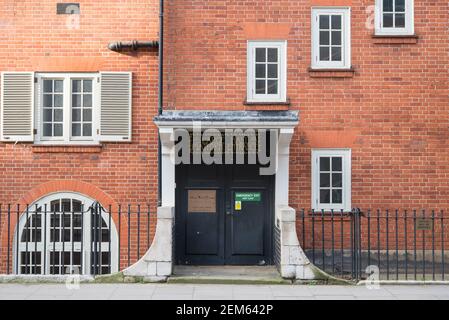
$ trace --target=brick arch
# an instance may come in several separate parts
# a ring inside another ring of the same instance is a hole
[[[14,250],[13,245],[14,237],[16,232],[17,216],[21,217],[26,210],[27,205],[31,205],[35,202],[50,194],[65,192],[69,192],[78,193],[97,201],[107,210],[111,207],[113,221],[120,237],[120,242],[121,246],[126,248],[128,239],[127,233],[128,225],[126,219],[121,219],[119,224],[118,210],[119,205],[111,196],[97,186],[83,181],[69,180],[56,180],[43,183],[33,188],[17,200],[15,204],[11,206],[10,224],[10,236],[9,240],[10,252],[10,270],[12,271],[13,252]],[[2,228],[1,247],[6,248],[8,244],[8,224],[6,218]],[[0,274],[4,270],[3,266],[6,262],[7,257],[2,255],[0,258]],[[119,252],[119,259],[122,257]]]

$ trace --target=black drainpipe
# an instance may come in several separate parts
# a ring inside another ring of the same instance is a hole
[[[158,84],[159,88],[158,93],[158,115],[161,115],[163,111],[163,65],[164,61],[163,57],[164,39],[164,0],[160,0],[159,27],[159,75]],[[162,167],[161,169],[162,162],[161,141],[159,135],[158,144],[158,206],[162,206]]]

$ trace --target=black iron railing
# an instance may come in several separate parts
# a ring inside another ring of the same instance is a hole
[[[39,275],[50,275],[81,274],[94,275],[109,274],[123,269],[140,259],[150,246],[156,222],[149,205],[145,206],[138,205],[116,206],[101,207],[97,202],[87,208],[79,207],[66,210],[62,207],[32,206],[8,205],[4,206],[0,205],[0,274]]]
[[[374,277],[387,280],[447,280],[447,265],[449,261],[449,218],[443,210],[366,210],[355,209],[351,212],[337,211],[330,212],[309,210],[299,210],[298,215],[298,234],[301,244],[310,260],[324,271],[339,277],[359,280]]]

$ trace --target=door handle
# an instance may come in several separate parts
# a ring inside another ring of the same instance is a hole
[[[233,215],[232,211],[227,210],[226,213],[226,215],[231,216]]]

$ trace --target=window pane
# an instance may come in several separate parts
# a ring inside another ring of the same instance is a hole
[[[320,160],[320,171],[330,171],[330,158],[328,157],[321,157]]]
[[[331,203],[330,202],[330,190],[328,189],[321,189],[320,192],[320,203],[327,204]]]
[[[320,176],[320,187],[330,187],[330,173],[321,173]]]
[[[339,190],[332,190],[332,203],[337,204],[342,204],[342,191],[341,189]]]
[[[336,157],[332,158],[332,171],[342,171],[342,158],[340,157]]]
[[[80,229],[76,229],[74,230],[73,241],[76,242],[80,242],[81,240],[81,231]]]
[[[341,61],[342,59],[341,51],[341,47],[332,47],[332,61]]]
[[[329,29],[329,15],[320,15],[319,18],[319,28],[322,29]]]
[[[256,48],[256,62],[266,62],[266,49],[264,48]]]
[[[83,112],[83,121],[88,122],[92,121],[92,109],[84,109]]]
[[[405,0],[396,0],[395,3],[395,11],[398,12],[405,12]]]
[[[329,45],[329,32],[327,31],[320,31],[320,42],[319,40],[320,45]]]
[[[63,120],[63,110],[61,109],[55,109],[54,112],[54,121],[57,122],[62,122]]]
[[[320,61],[329,61],[329,52],[330,54],[329,50],[329,47],[320,47]]]
[[[72,109],[72,121],[79,122],[77,121],[81,121],[81,109]]]
[[[278,62],[278,49],[276,48],[269,48],[268,51],[268,62]]]
[[[60,202],[59,200],[55,200],[51,202],[51,210],[52,212],[56,212],[60,211]],[[55,217],[57,223],[59,223],[59,217],[57,214]],[[53,219],[53,216],[52,217]]]
[[[392,12],[393,10],[393,0],[383,0],[383,11],[386,12]]]
[[[87,136],[92,136],[92,125],[90,124],[84,124],[83,127],[83,136],[89,137]]]
[[[78,137],[81,136],[81,124],[72,124],[72,136]]]
[[[44,92],[47,93],[52,93],[53,91],[53,81],[51,80],[44,80]]]
[[[332,19],[332,29],[341,29],[341,23],[342,17],[339,15],[333,15],[331,21]]]
[[[278,78],[278,65],[276,64],[269,64],[268,67],[268,78]]]
[[[278,92],[278,81],[276,80],[267,80],[268,84],[267,93],[270,94],[277,94]]]
[[[405,28],[405,14],[396,14],[395,17],[395,27],[398,28]]]
[[[384,14],[383,17],[383,27],[388,28],[392,28],[393,26],[393,14]]]
[[[76,200],[72,200],[72,206],[73,206],[72,210],[75,212],[81,212],[81,208],[82,204],[81,202]]]
[[[72,92],[81,92],[81,80],[73,80],[72,83]]]
[[[58,95],[54,95],[54,107],[57,108],[62,108],[63,106],[63,95],[59,94]]]
[[[256,80],[256,93],[259,94],[265,94],[265,80]]]
[[[63,81],[61,80],[55,80],[54,83],[54,92],[57,93],[62,93],[63,91]]]
[[[92,80],[84,80],[83,89],[84,92],[92,92]]]
[[[52,95],[49,95],[45,94],[44,96],[43,103],[43,107],[46,108],[52,108],[53,104],[52,97]]]
[[[52,124],[50,124],[46,123],[45,125],[44,123],[43,130],[43,135],[46,137],[51,137],[52,135]]]
[[[55,137],[59,137],[63,136],[63,128],[62,124],[55,124],[54,127],[54,135]]]
[[[332,31],[332,45],[341,45],[341,31]]]
[[[74,94],[73,96],[72,94],[72,107],[75,108],[80,108],[81,106],[81,95]]]
[[[83,103],[83,107],[86,108],[91,108],[92,106],[92,95],[88,94],[86,94],[85,96],[84,94]]]
[[[265,78],[266,76],[266,65],[264,64],[256,64],[256,78]]]
[[[332,175],[332,187],[339,188],[343,187],[342,186],[342,173],[335,173],[333,174]]]
[[[51,122],[52,120],[52,109],[44,109],[43,117],[43,121],[46,122]]]

